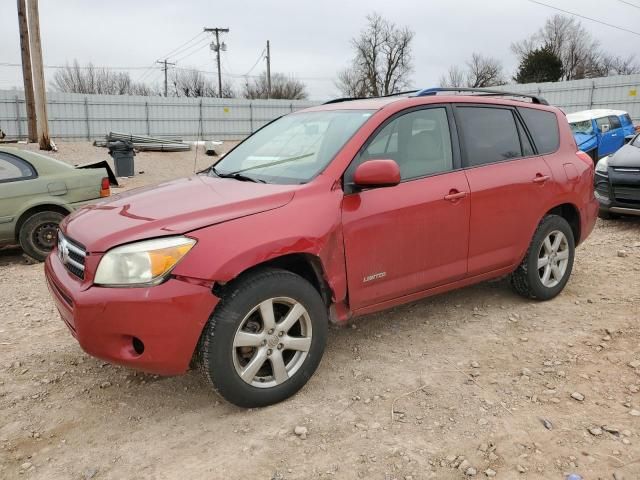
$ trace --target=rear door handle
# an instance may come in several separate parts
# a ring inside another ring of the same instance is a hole
[[[467,196],[468,192],[461,192],[454,190],[453,189],[450,193],[444,196],[444,200],[451,201],[455,201],[463,198]]]
[[[533,180],[534,184],[535,183],[541,184],[546,182],[551,178],[549,177],[551,176],[538,174]]]

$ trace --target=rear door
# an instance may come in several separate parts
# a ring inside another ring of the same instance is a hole
[[[468,272],[469,277],[511,266],[518,262],[529,243],[541,216],[541,206],[552,193],[549,183],[552,181],[551,172],[542,155],[535,154],[531,141],[516,110],[508,106],[466,105],[456,105],[455,116],[459,131],[463,165],[470,186],[471,196]]]
[[[469,188],[465,174],[461,171],[455,132],[450,126],[453,120],[451,107],[433,106],[400,113],[385,123],[370,139],[345,173],[345,194],[342,214],[350,306],[355,310],[460,279],[466,275],[470,207],[468,195]],[[371,159],[392,159],[398,163],[401,171],[401,183],[393,187],[350,191],[351,179],[357,165]]]

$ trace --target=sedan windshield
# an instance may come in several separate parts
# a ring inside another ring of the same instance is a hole
[[[332,111],[304,112],[287,115],[266,126],[247,139],[219,161],[211,171],[209,175],[270,183],[290,184],[307,183],[325,168],[344,144],[363,124],[374,112],[367,110],[338,110]]]

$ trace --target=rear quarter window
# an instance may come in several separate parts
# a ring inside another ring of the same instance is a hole
[[[556,113],[536,109],[520,107],[518,110],[526,124],[536,146],[539,154],[544,154],[551,153],[557,150],[559,146],[559,131]]]

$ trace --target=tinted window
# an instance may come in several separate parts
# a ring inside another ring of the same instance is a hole
[[[535,155],[530,141],[526,133],[519,120],[516,121],[521,144],[523,156],[530,156]]]
[[[556,115],[552,112],[528,108],[518,108],[533,138],[533,140],[540,154],[550,153],[556,151],[559,146],[559,133],[557,119]]]
[[[457,107],[457,114],[462,132],[462,142],[469,166],[474,166],[521,157],[522,153],[516,125],[512,111],[508,109],[477,107]]]
[[[446,110],[442,108],[431,108],[414,111],[397,117],[380,130],[371,142],[359,156],[350,169],[354,170],[357,165],[369,159],[393,159],[399,164],[402,180],[420,177],[432,174],[451,170],[453,166],[450,134]]]
[[[36,176],[35,172],[31,166],[26,162],[12,155],[5,154],[0,152],[0,182],[19,180],[31,178]]]
[[[621,116],[622,121],[625,125],[629,125],[632,124],[632,121],[629,115],[630,114],[625,114]]]
[[[616,116],[610,116],[609,119],[610,124],[612,129],[622,128],[621,127],[621,123],[620,119]]]

